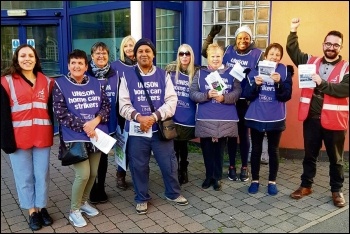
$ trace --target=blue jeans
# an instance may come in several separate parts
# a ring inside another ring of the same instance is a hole
[[[131,174],[136,195],[134,199],[136,203],[141,203],[150,200],[151,198],[148,192],[149,188],[149,174],[150,170],[149,165],[150,158],[152,150],[157,163],[160,168],[165,188],[165,196],[171,199],[176,199],[180,194],[180,185],[178,181],[178,171],[177,173],[178,166],[173,145],[173,140],[167,141],[161,141],[157,132],[154,132],[152,138],[133,136],[128,136],[127,148],[129,163],[129,167]]]
[[[43,208],[47,206],[48,196],[48,189],[50,180],[49,173],[49,167],[50,151],[51,147],[40,148],[34,147],[33,148],[24,150],[22,149],[18,149],[13,153],[9,155],[11,163],[15,181],[16,187],[21,208],[25,209],[36,208]]]

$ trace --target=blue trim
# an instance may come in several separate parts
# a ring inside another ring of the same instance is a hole
[[[200,1],[186,1],[184,6],[183,19],[182,27],[183,27],[182,33],[183,37],[183,43],[185,43],[189,44],[192,48],[194,52],[195,56],[195,64],[200,65],[201,65],[201,57],[202,39],[201,34],[202,36],[202,2]]]

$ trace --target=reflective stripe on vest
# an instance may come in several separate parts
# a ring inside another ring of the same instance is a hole
[[[327,110],[340,111],[349,111],[349,106],[345,105],[338,105],[328,104],[324,104],[323,107],[323,109]]]
[[[310,100],[312,99],[304,97],[300,97],[300,102],[308,104],[312,101]]]

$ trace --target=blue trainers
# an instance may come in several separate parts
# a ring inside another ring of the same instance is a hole
[[[252,182],[249,188],[248,189],[248,193],[252,194],[256,194],[258,192],[259,188],[259,183],[255,182]]]
[[[268,185],[268,194],[272,196],[276,195],[278,194],[278,190],[276,184],[270,183]]]

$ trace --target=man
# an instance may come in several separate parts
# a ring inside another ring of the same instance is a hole
[[[342,191],[344,179],[343,156],[346,133],[348,126],[349,100],[349,66],[348,62],[344,61],[339,53],[342,48],[343,38],[343,34],[337,31],[330,31],[326,36],[323,43],[323,57],[317,57],[309,55],[300,51],[298,42],[297,29],[300,24],[300,18],[293,18],[291,22],[291,31],[288,37],[286,49],[290,57],[296,66],[300,64],[316,64],[316,74],[312,74],[312,79],[316,84],[316,88],[302,88],[298,116],[299,120],[303,121],[303,131],[305,155],[303,162],[303,173],[301,176],[301,184],[299,188],[290,195],[293,199],[299,199],[312,193],[312,186],[316,172],[316,163],[323,141],[329,158],[330,166],[330,183],[333,202],[336,207],[344,207],[346,203]]]
[[[125,131],[129,133],[127,141],[127,150],[131,174],[135,191],[135,198],[137,214],[143,214],[147,213],[147,203],[151,198],[148,192],[149,186],[149,165],[151,150],[161,170],[165,189],[165,195],[166,199],[174,202],[179,205],[187,205],[189,201],[180,194],[180,186],[177,171],[178,166],[175,154],[173,140],[163,141],[160,138],[156,122],[159,120],[164,120],[173,116],[176,109],[178,99],[170,75],[166,76],[165,71],[153,65],[153,60],[156,54],[156,49],[152,42],[146,38],[142,38],[135,44],[134,51],[137,61],[136,67],[125,72],[125,77],[122,77],[119,92],[119,112],[122,117],[126,119]],[[145,88],[149,94],[152,104],[147,101]],[[150,104],[154,105],[154,112],[153,109]]]

